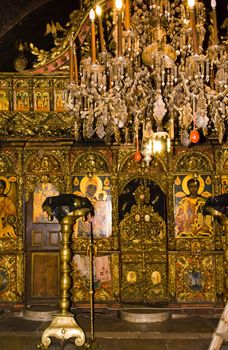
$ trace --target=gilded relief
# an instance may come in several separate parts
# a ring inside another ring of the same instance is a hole
[[[122,254],[122,267],[121,298],[122,302],[152,302],[165,301],[167,298],[167,269],[166,236],[166,223],[162,216],[166,217],[165,204],[165,195],[157,184],[148,179],[135,179],[128,183],[120,196],[119,209],[123,210],[119,212],[119,216],[123,218],[120,223],[120,242]]]
[[[92,220],[93,232],[93,238],[106,238],[111,235],[112,225],[112,216],[111,218],[112,210],[111,205],[110,182],[110,176],[95,176],[95,175],[91,177],[85,176],[79,176],[74,178],[73,185],[73,192],[74,194],[87,197],[93,205],[95,210],[95,215]],[[74,227],[74,237],[90,237],[91,231],[91,223],[80,218],[79,218],[76,223]]]
[[[21,297],[23,288],[21,284],[22,280],[20,275],[23,270],[23,262],[21,261],[21,257],[14,255],[1,255],[0,258],[0,300],[9,302],[16,301]]]
[[[212,236],[213,232],[212,217],[209,215],[203,215],[203,209],[206,199],[211,196],[212,192],[212,182],[210,176],[197,176],[189,175],[185,176],[181,175],[175,177],[174,194],[175,192],[175,234],[176,238],[199,238],[208,237]]]
[[[9,283],[10,278],[6,267],[1,267],[0,270],[0,293],[2,293],[6,291],[8,289]]]
[[[17,214],[15,202],[16,202],[16,179],[13,177],[8,178],[4,176],[0,176],[0,238],[11,238],[15,239],[17,236],[15,230],[16,218]]]
[[[151,280],[153,285],[155,286],[160,284],[162,279],[161,276],[160,272],[156,271],[153,271],[151,275]]]
[[[91,290],[90,281],[90,265],[89,256],[75,254],[72,260],[73,273],[72,274],[73,281],[72,294],[72,298],[74,302],[89,300],[90,298],[90,288]],[[110,264],[110,256],[106,255],[107,256],[98,256],[94,257],[94,261],[93,265],[94,269],[93,274],[93,283],[94,295],[95,301],[105,301],[112,300],[112,294],[113,296],[112,287],[112,282]]]
[[[183,256],[177,257],[176,262],[176,293],[177,301],[180,302],[186,301],[187,302],[213,302],[215,299],[215,280],[213,270],[214,272],[214,264],[212,256],[187,256]]]
[[[133,284],[136,283],[137,279],[137,275],[135,271],[129,271],[127,274],[126,279],[129,284]]]
[[[50,176],[53,172],[57,173],[62,172],[61,161],[62,160],[57,158],[57,157],[50,154],[46,155],[43,154],[43,152],[38,152],[38,153],[34,155],[27,165],[27,170],[28,172],[39,173],[48,173]]]

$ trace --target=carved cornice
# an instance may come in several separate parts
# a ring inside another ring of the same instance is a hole
[[[198,150],[189,150],[185,148],[181,148],[178,153],[178,155],[174,157],[173,169],[174,173],[189,173],[187,172],[195,173],[193,172],[205,173],[212,172],[214,169],[214,162],[212,149],[210,148],[204,149],[202,146],[202,149]]]
[[[53,138],[66,139],[74,139],[73,131],[74,127],[74,117],[68,113],[57,113],[53,112],[45,113],[39,113],[29,112],[25,113],[19,112],[0,112],[0,136],[2,140],[7,140],[11,139],[18,140],[22,139],[27,140],[35,139],[40,140],[49,140]]]

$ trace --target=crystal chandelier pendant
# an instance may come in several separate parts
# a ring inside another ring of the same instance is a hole
[[[199,141],[199,134],[217,138],[222,143],[227,130],[226,121],[228,114],[227,104],[228,72],[226,43],[219,38],[215,21],[216,15],[216,0],[211,1],[211,21],[206,15],[206,8],[203,1],[182,2],[180,6],[174,6],[173,1],[165,0],[162,7],[159,0],[137,0],[133,2],[126,0],[125,5],[118,1],[115,9],[101,4],[103,12],[106,16],[102,23],[100,9],[97,13],[98,20],[95,16],[95,10],[90,13],[91,36],[91,57],[84,55],[78,63],[72,50],[70,56],[75,63],[71,65],[71,80],[67,87],[66,106],[75,119],[76,139],[100,139],[107,143],[118,144],[126,143],[126,130],[128,130],[127,144],[134,144],[135,138],[136,121],[142,130],[143,137],[139,142],[142,146],[143,159],[149,164],[153,155],[160,152],[165,142],[167,148],[171,138],[187,147]],[[140,152],[136,147],[135,160],[139,162]],[[79,66],[78,73],[73,74],[73,68]],[[93,28],[99,23],[97,32]],[[74,42],[70,47],[75,50]],[[105,32],[102,30],[105,21]],[[99,47],[101,52],[96,54]]]

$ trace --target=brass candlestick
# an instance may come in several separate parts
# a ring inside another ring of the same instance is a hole
[[[51,220],[55,216],[59,221],[61,225],[61,229],[62,237],[60,253],[60,303],[59,301],[60,311],[58,314],[53,315],[53,320],[47,329],[42,333],[41,348],[43,349],[47,349],[51,343],[51,336],[63,341],[71,338],[75,338],[75,346],[82,346],[85,342],[85,334],[81,327],[77,323],[74,318],[74,314],[69,312],[70,304],[70,295],[69,291],[71,286],[71,280],[70,273],[71,269],[69,264],[72,256],[72,252],[70,247],[71,239],[71,235],[73,232],[73,226],[78,218],[82,216],[87,216],[90,212],[93,216],[94,210],[92,204],[85,198],[69,194],[52,197],[48,197],[43,204],[43,210],[46,210]]]

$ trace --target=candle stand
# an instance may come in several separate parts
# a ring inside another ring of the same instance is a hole
[[[59,306],[61,311],[57,314],[53,315],[53,320],[47,329],[43,333],[40,348],[46,350],[51,345],[51,337],[57,338],[62,342],[71,338],[75,338],[75,346],[81,346],[85,344],[85,334],[82,328],[77,323],[73,314],[69,311],[70,305],[70,295],[69,291],[71,286],[71,280],[70,273],[71,269],[69,264],[71,260],[72,254],[70,246],[71,240],[71,235],[73,232],[73,226],[78,218],[82,216],[86,216],[91,212],[93,216],[93,205],[85,198],[69,194],[52,197],[48,197],[43,204],[43,210],[47,212],[50,218],[56,217],[59,221],[61,225],[61,232],[62,236],[60,254],[60,299]]]

